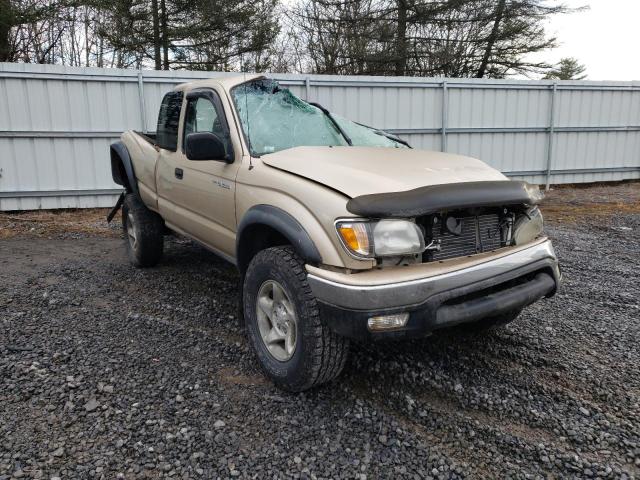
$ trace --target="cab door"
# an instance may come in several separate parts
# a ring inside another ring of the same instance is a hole
[[[236,226],[235,203],[235,182],[240,163],[240,155],[235,155],[230,136],[229,127],[219,95],[214,89],[203,88],[190,91],[184,99],[181,117],[182,131],[175,154],[171,155],[161,155],[158,165],[158,185],[159,201],[165,206],[159,208],[169,226],[190,236],[228,257],[235,257],[235,234]],[[199,160],[190,160],[185,153],[187,138],[193,133],[207,132],[215,134],[224,144],[227,158]]]

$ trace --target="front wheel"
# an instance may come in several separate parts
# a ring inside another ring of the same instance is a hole
[[[304,263],[290,246],[268,248],[258,253],[251,261],[244,278],[243,291],[243,309],[248,336],[260,365],[277,386],[290,391],[302,391],[334,379],[341,373],[348,355],[349,342],[332,331],[321,319],[317,303],[307,282]]]

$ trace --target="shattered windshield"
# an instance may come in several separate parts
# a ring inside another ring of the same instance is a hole
[[[400,142],[388,138],[384,132],[360,125],[339,116],[326,113],[321,109],[299,99],[287,89],[281,87],[273,80],[261,79],[236,86],[231,92],[245,136],[249,143],[253,155],[259,156],[299,146],[346,146],[350,143],[357,146],[406,147]]]

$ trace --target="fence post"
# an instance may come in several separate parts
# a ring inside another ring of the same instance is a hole
[[[310,80],[308,76],[306,77],[305,78],[305,100],[307,101],[309,100],[310,86]]]
[[[554,131],[554,127],[555,119],[554,121],[555,109],[555,101],[557,86],[557,82],[554,81],[552,86],[550,102],[549,121],[547,152],[546,179],[545,189],[547,192],[550,188],[551,179],[552,161],[553,149]]]
[[[142,71],[138,71],[137,78],[138,76],[138,90],[139,100],[140,118],[142,126],[141,131],[146,134],[147,132],[146,115],[146,111],[144,93],[144,85]]]
[[[446,79],[442,81],[442,113],[441,124],[442,122],[441,131],[441,151],[446,153],[447,149],[447,134],[448,112],[448,92]]]

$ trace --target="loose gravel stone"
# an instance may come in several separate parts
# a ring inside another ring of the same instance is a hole
[[[531,305],[514,324],[482,334],[453,330],[410,342],[354,345],[344,375],[329,385],[298,395],[281,392],[263,377],[236,319],[238,278],[233,268],[191,242],[167,236],[165,257],[155,269],[135,269],[128,264],[121,239],[77,234],[51,239],[22,236],[0,242],[0,478],[370,478],[640,478],[640,268],[640,215],[622,214],[574,223],[551,223],[548,227],[563,265],[564,285],[556,296]]]

